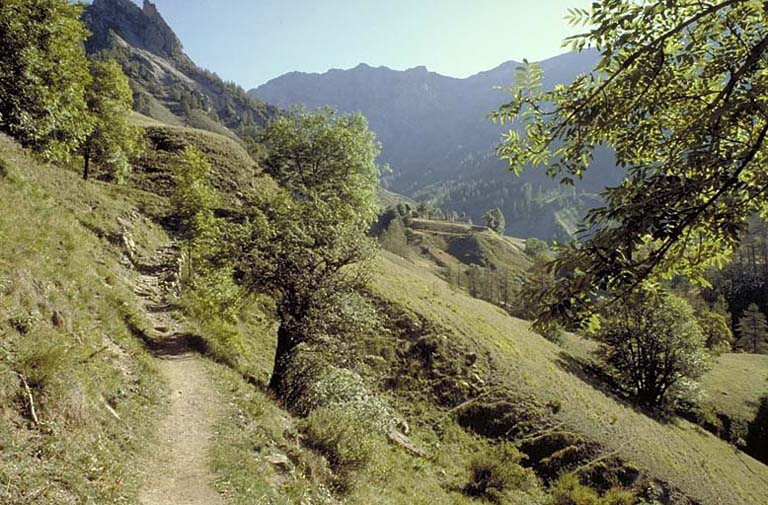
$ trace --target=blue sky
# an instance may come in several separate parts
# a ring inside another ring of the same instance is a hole
[[[492,68],[507,60],[540,60],[565,52],[560,47],[561,40],[574,31],[563,19],[568,7],[589,7],[591,0],[205,0],[155,0],[158,9],[180,38],[188,54],[200,65],[249,89],[289,71],[323,72],[331,68],[351,68],[362,62],[375,66],[384,65],[398,70],[422,65],[441,74],[462,77]]]

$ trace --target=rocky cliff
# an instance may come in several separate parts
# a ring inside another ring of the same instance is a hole
[[[276,109],[255,98],[249,96],[237,85],[225,82],[214,73],[198,67],[184,51],[179,39],[152,2],[144,0],[142,9],[129,0],[95,0],[84,12],[83,19],[92,34],[85,46],[89,54],[113,58],[119,61],[130,79],[134,93],[134,107],[137,111],[166,123],[187,125],[232,136],[242,135],[255,126],[262,126],[276,113]]]

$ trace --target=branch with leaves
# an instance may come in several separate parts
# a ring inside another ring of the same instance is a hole
[[[720,3],[604,0],[594,3],[591,10],[570,10],[571,23],[590,26],[590,30],[565,41],[573,49],[597,48],[602,57],[592,73],[545,91],[541,67],[527,62],[518,69],[517,84],[508,90],[512,98],[491,116],[496,122],[521,124],[523,133],[510,132],[503,137],[497,153],[518,173],[525,165],[544,166],[548,174],[570,185],[589,168],[595,148],[608,145],[615,153],[617,169],[625,171],[624,183],[603,192],[604,205],[587,213],[575,242],[565,248],[550,266],[554,281],[539,293],[542,304],[541,318],[579,320],[592,313],[595,300],[604,295],[623,298],[640,286],[652,287],[659,281],[681,273],[703,283],[703,271],[726,262],[751,214],[768,213],[764,196],[768,186],[766,135],[768,128],[768,14],[762,1],[728,0]]]

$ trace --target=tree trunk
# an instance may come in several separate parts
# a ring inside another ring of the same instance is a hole
[[[295,345],[291,336],[291,332],[284,322],[281,321],[278,330],[277,347],[275,353],[273,370],[269,384],[269,388],[276,393],[280,393],[288,367],[290,354]]]
[[[87,148],[86,149],[83,156],[84,157],[83,178],[84,180],[88,180],[89,176],[90,156],[90,150],[91,149]]]

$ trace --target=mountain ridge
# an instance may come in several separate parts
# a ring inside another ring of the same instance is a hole
[[[261,101],[248,96],[242,88],[233,83],[226,82],[213,72],[198,67],[184,51],[181,41],[151,1],[144,0],[141,8],[130,0],[96,0],[83,11],[82,20],[92,34],[86,43],[86,51],[93,58],[112,58],[119,62],[130,80],[134,98],[134,109],[147,116],[171,125],[184,125],[207,130],[235,138],[250,134],[254,128],[263,126],[278,113],[277,109]]]
[[[567,240],[577,225],[578,218],[599,200],[596,196],[606,187],[617,183],[622,179],[607,151],[598,153],[592,168],[573,190],[544,175],[542,170],[525,170],[521,177],[515,178],[509,174],[504,163],[495,155],[495,148],[507,127],[491,122],[487,115],[507,101],[507,96],[498,89],[512,84],[518,61],[508,60],[491,69],[463,78],[445,76],[421,66],[403,71],[361,64],[346,70],[332,69],[323,73],[290,72],[248,92],[253,96],[282,108],[302,104],[311,109],[329,105],[343,112],[362,112],[382,143],[381,161],[390,165],[393,171],[384,180],[386,188],[413,198],[428,201],[444,210],[467,214],[476,222],[480,222],[486,210],[500,207],[507,218],[507,232],[512,235]],[[542,61],[545,88],[572,81],[577,75],[590,72],[598,60],[597,51],[588,50],[581,53],[565,53]]]

